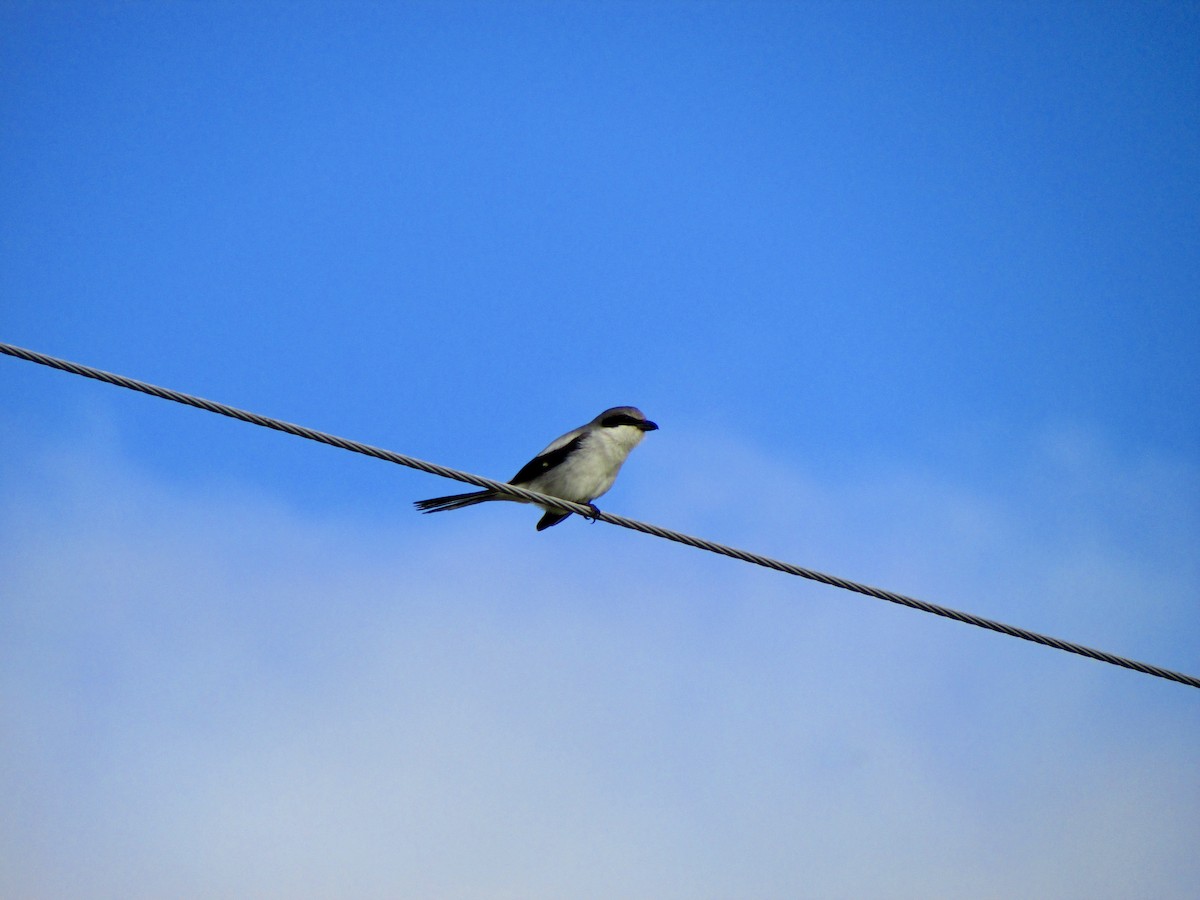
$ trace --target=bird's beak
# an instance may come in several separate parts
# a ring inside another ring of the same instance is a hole
[[[646,420],[637,425],[638,428],[644,432],[649,431],[658,430],[659,426],[652,421]]]

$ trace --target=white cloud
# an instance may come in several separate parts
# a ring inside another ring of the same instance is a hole
[[[575,523],[538,536],[527,511],[513,507],[424,519],[400,510],[393,522],[324,521],[233,488],[216,495],[159,484],[120,460],[29,447],[9,459],[0,549],[0,695],[5,723],[0,788],[10,801],[0,832],[0,892],[7,896],[838,897],[1187,896],[1200,876],[1194,691],[605,527]],[[1089,476],[1088,484],[1121,482],[1101,497],[1000,498],[909,472],[842,489],[821,485],[750,448],[700,445],[675,480],[646,470],[623,489],[659,521],[921,595],[1033,626],[1017,598],[1041,594],[1061,624],[1083,607],[1069,586],[1091,571],[1090,595],[1110,619],[1122,604],[1166,604],[1153,621],[1182,622],[1195,638],[1194,570],[1168,571],[1177,554],[1167,537],[1140,542],[1089,513],[1100,505],[1140,523],[1149,508],[1173,508],[1191,473],[1161,469]],[[733,465],[777,489],[738,520],[738,495],[696,491],[710,472]],[[1051,533],[1069,553],[1038,545]]]

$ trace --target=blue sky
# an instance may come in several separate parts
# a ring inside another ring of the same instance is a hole
[[[501,479],[554,437],[611,405],[635,403],[662,425],[635,453],[602,507],[1184,671],[1200,673],[1200,303],[1200,14],[1185,4],[6,4],[0,11],[0,339]],[[1200,876],[1196,692],[577,519],[536,535],[534,510],[496,505],[425,519],[410,502],[455,488],[429,477],[8,359],[0,361],[0,706],[4,719],[0,784],[12,802],[0,828],[0,892],[8,896],[1187,896]]]

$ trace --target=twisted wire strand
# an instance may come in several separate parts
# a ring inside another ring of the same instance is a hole
[[[508,495],[517,499],[576,514],[727,557],[921,611],[1196,688],[1200,688],[1200,678],[1131,659],[1000,622],[767,557],[603,511],[596,515],[589,507],[501,482],[230,406],[1,342],[0,353],[253,424]]]

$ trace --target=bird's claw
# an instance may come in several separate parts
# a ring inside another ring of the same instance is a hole
[[[585,504],[591,512],[591,516],[584,516],[588,521],[593,524],[597,521],[600,514],[600,511],[596,505],[590,502]]]

